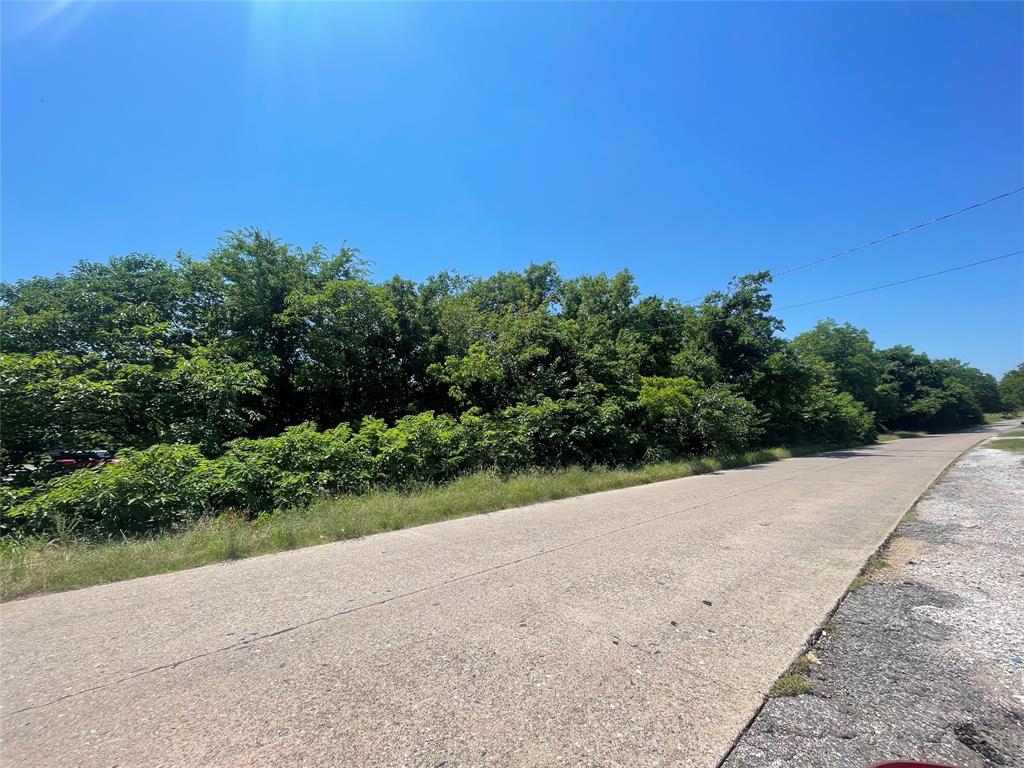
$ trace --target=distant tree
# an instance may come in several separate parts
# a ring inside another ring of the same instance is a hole
[[[287,312],[291,306],[320,291],[330,282],[364,278],[366,269],[356,250],[344,247],[331,256],[318,244],[306,252],[255,229],[228,232],[207,259],[199,261],[180,255],[181,271],[190,291],[189,319],[197,336],[206,343],[218,343],[234,360],[250,362],[267,377],[264,429],[274,433],[285,425],[303,420],[306,410],[294,377],[305,352],[305,339],[310,327],[297,312]]]
[[[293,386],[305,403],[305,418],[314,419],[323,426],[333,426],[342,421],[354,421],[368,415],[395,417],[403,412],[403,398],[407,396],[403,381],[398,315],[390,293],[382,287],[361,279],[331,280],[317,291],[289,296],[287,309],[281,314],[281,324],[296,328],[295,357],[289,364]]]
[[[185,442],[198,444],[215,453],[223,442],[244,434],[262,417],[252,406],[265,385],[265,378],[247,362],[237,362],[207,348],[197,347],[178,352],[158,351],[145,362],[126,362],[98,357],[65,355],[55,352],[5,354],[0,357],[0,401],[2,405],[4,462],[11,463],[56,449],[140,447],[160,442]]]
[[[1007,409],[1015,411],[1024,410],[1024,362],[1004,374],[999,383],[999,391],[1003,406]]]
[[[848,323],[840,325],[830,318],[817,323],[813,329],[795,337],[793,343],[799,354],[815,356],[830,366],[839,389],[848,393],[874,411],[882,411],[882,417],[887,416],[890,409],[884,395],[885,366],[866,330],[855,327]]]
[[[997,412],[1002,406],[1000,394],[997,381],[995,377],[976,368],[965,364],[957,359],[953,359],[937,360],[933,363],[948,377],[952,377],[967,387],[978,406],[985,412]]]
[[[972,375],[964,372],[963,364],[955,360],[932,361],[927,355],[917,353],[909,346],[897,346],[880,352],[887,365],[887,374],[891,379],[890,391],[896,402],[895,417],[886,425],[893,428],[935,430],[953,429],[982,421],[982,411],[975,394],[965,381]]]
[[[0,340],[5,353],[28,353],[55,352],[68,355],[96,355],[128,362],[147,359],[154,348],[188,344],[191,340],[190,330],[180,323],[180,310],[189,290],[180,273],[166,262],[144,253],[111,258],[106,264],[80,262],[67,274],[0,284]]]
[[[716,291],[707,296],[693,315],[684,347],[674,361],[677,374],[707,380],[716,379],[737,385],[742,390],[763,362],[784,347],[785,343],[776,334],[782,330],[782,322],[770,314],[772,299],[766,288],[771,279],[768,271],[734,279],[726,291]]]

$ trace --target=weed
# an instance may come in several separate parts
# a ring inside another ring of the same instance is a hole
[[[792,676],[805,677],[811,672],[811,662],[806,654],[803,654],[792,664],[787,673]]]
[[[880,549],[871,555],[867,562],[862,570],[862,575],[872,575],[888,565],[884,550]],[[887,547],[889,543],[888,541],[883,546],[883,548]]]
[[[776,698],[803,695],[813,693],[813,688],[810,682],[805,678],[798,675],[786,674],[776,680],[769,692],[769,697]]]
[[[873,553],[861,570],[860,574],[853,579],[848,589],[850,593],[856,592],[871,582],[873,576],[888,564],[885,553],[892,539],[898,534],[894,533],[882,546],[879,550]]]
[[[868,584],[871,580],[867,577],[862,575],[857,575],[851,582],[848,588],[848,593],[854,593],[858,591]]]
[[[795,660],[783,675],[778,678],[772,686],[768,695],[773,698],[789,696],[795,696],[813,693],[813,686],[807,678],[812,669],[812,663],[818,663],[812,652],[808,651]]]

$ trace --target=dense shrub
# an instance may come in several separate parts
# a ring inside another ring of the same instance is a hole
[[[201,443],[207,452],[217,452],[224,440],[243,432],[261,418],[244,400],[257,396],[266,379],[248,363],[238,363],[208,349],[192,348],[173,355],[165,350],[154,350],[145,363],[116,361],[95,356],[62,355],[55,352],[0,354],[0,399],[4,424],[3,453],[19,461],[53,448],[141,447],[163,442]]]
[[[982,418],[982,409],[966,386],[955,380],[947,380],[941,388],[921,387],[916,398],[898,418],[897,422],[902,428],[935,431],[955,429],[964,425],[979,422]]]
[[[509,449],[503,450],[505,464],[497,463],[496,468],[505,471],[530,465],[553,467],[580,464],[614,464],[630,461],[633,457],[632,449],[636,442],[629,427],[630,410],[613,401],[599,404],[592,398],[561,400],[545,398],[535,405],[520,404],[503,410],[493,419],[496,436],[500,439],[503,434],[512,436],[512,444],[521,455],[512,455]]]
[[[304,504],[337,488],[328,460],[333,433],[319,432],[309,423],[285,429],[281,435],[260,439],[239,439],[228,443],[224,454],[211,462],[211,472],[218,480],[213,493],[217,506],[261,512],[278,508]]]
[[[829,365],[818,358],[802,356],[787,347],[766,359],[745,387],[756,407],[766,441],[785,444],[827,442],[845,443],[869,440],[875,436],[875,419],[868,409],[847,392],[840,391]]]
[[[772,310],[769,273],[742,276],[694,307],[641,293],[629,271],[563,279],[552,262],[478,279],[443,273],[418,283],[397,278],[375,283],[354,249],[295,248],[255,230],[228,233],[205,260],[182,257],[173,265],[138,253],[101,264],[79,263],[70,274],[0,285],[0,404],[3,426],[0,462],[4,531],[51,533],[71,530],[130,535],[171,528],[196,517],[230,510],[252,515],[308,503],[320,496],[441,482],[480,469],[508,473],[531,468],[625,464],[778,444],[863,441],[885,428],[951,429],[980,421],[982,409],[1024,403],[1019,369],[997,386],[994,378],[956,360],[933,360],[907,346],[878,350],[864,330],[827,321],[788,342]],[[114,448],[124,457],[116,464],[55,478],[44,465],[52,451]]]
[[[78,471],[52,480],[36,494],[25,494],[3,513],[5,529],[34,533],[49,533],[56,530],[77,530],[83,533],[118,534],[122,532],[135,534],[174,528],[209,511],[219,479],[196,445],[160,445],[126,455],[118,461],[93,470]]]
[[[719,384],[704,388],[696,380],[686,377],[645,377],[642,382],[638,403],[644,410],[646,423],[653,442],[652,448],[662,456],[744,449],[753,442],[758,433],[756,410],[753,404],[732,392],[729,387]]]
[[[758,423],[757,410],[753,403],[734,393],[730,387],[720,384],[715,384],[700,392],[696,398],[692,431],[692,448],[697,451],[710,451],[715,452],[743,450],[751,446],[760,438],[762,431]]]
[[[6,493],[4,523],[6,532],[50,534],[68,528],[89,534],[137,534],[172,528],[207,514],[234,511],[252,516],[272,510],[305,505],[322,496],[364,492],[373,488],[407,488],[419,483],[438,483],[472,471],[487,469],[506,473],[536,467],[629,463],[696,452],[739,450],[750,444],[757,433],[755,407],[722,385],[704,389],[691,380],[646,379],[639,402],[627,403],[546,399],[534,405],[520,404],[491,415],[470,411],[459,419],[427,412],[402,418],[390,427],[381,419],[365,418],[355,431],[345,425],[321,432],[311,422],[287,428],[279,435],[262,439],[243,438],[229,442],[221,456],[206,459],[197,445],[160,445],[128,454],[118,462],[56,478],[45,485]],[[823,425],[843,441],[852,433],[841,431],[853,399],[836,394],[841,412],[822,415]]]

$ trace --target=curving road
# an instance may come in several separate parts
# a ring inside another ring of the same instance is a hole
[[[6,766],[339,766],[716,765],[761,703],[763,694],[834,605],[866,559],[923,491],[960,453],[992,433],[990,429],[907,440],[558,501],[291,552],[10,603],[2,606],[2,683],[0,763]]]

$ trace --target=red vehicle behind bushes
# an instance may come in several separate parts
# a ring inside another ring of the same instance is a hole
[[[75,471],[81,469],[94,468],[109,463],[117,462],[117,458],[111,451],[100,449],[94,450],[66,450],[56,451],[49,453],[52,459],[51,470],[63,473]]]

